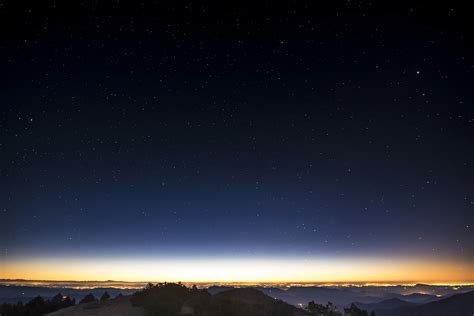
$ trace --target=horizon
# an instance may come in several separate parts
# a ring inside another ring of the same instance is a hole
[[[342,281],[334,282],[324,282],[310,281],[300,282],[294,281],[276,282],[272,281],[252,282],[248,282],[242,281],[238,282],[228,281],[230,282],[194,281],[189,281],[185,282],[179,281],[155,280],[128,281],[118,280],[53,280],[31,279],[0,279],[0,285],[4,285],[9,283],[18,282],[35,283],[38,285],[44,283],[58,283],[59,286],[62,283],[108,283],[141,284],[145,285],[149,283],[157,284],[164,283],[180,283],[188,286],[192,285],[207,286],[224,286],[228,285],[257,286],[272,286],[270,285],[286,287],[303,286],[321,286],[325,287],[338,286],[342,287],[349,286],[388,286],[406,286],[406,287],[423,285],[434,286],[474,286],[474,281],[458,282],[432,282],[434,283],[417,281],[366,281],[346,282]],[[13,285],[23,286],[24,284],[20,283],[12,284]]]
[[[425,283],[462,283],[472,281],[473,261],[462,264],[448,259],[431,262],[429,258],[408,258],[366,257],[355,258],[351,256],[347,258],[339,256],[332,258],[306,257],[302,259],[295,257],[284,259],[277,256],[256,258],[237,258],[233,257],[208,259],[204,256],[184,258],[135,258],[126,260],[119,257],[111,258],[106,257],[90,259],[85,258],[63,257],[36,258],[35,260],[10,259],[4,262],[0,278],[35,279],[66,280],[72,272],[78,281],[95,279],[110,280],[114,279],[134,282],[167,280],[171,282],[195,282],[220,283],[225,282],[262,283],[268,282],[283,283],[319,282],[324,283],[339,282],[343,283],[360,282],[404,282],[408,280]]]

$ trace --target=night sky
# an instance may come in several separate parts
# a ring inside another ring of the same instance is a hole
[[[227,3],[215,6],[184,2],[179,4],[135,3],[97,0],[65,4],[50,1],[18,7],[0,2],[0,167],[0,277],[13,278],[159,280],[180,278],[200,281],[213,280],[214,274],[199,274],[190,267],[213,267],[216,281],[256,280],[263,269],[276,265],[274,272],[263,273],[265,280],[385,280],[472,281],[474,261],[473,231],[474,221],[474,41],[467,23],[466,8],[453,4],[375,4],[364,1],[335,1],[329,8],[306,1],[278,6],[269,3],[247,6]],[[362,272],[373,265],[387,267],[387,271]],[[166,271],[166,264],[181,267],[177,273]],[[304,264],[304,275],[292,274]],[[43,265],[57,267],[45,272]]]

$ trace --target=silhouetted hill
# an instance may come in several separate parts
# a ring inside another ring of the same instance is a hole
[[[435,295],[426,294],[418,293],[414,293],[409,295],[404,295],[402,299],[401,300],[413,303],[427,303],[439,300],[439,297]]]
[[[310,314],[301,309],[277,299],[275,299],[253,288],[235,288],[212,295],[205,289],[189,288],[181,284],[171,283],[160,283],[155,285],[151,284],[141,291],[134,294],[131,301],[134,306],[141,307],[151,314],[172,316],[182,314],[208,316],[234,315],[251,316],[306,316]]]
[[[66,308],[47,315],[56,316],[106,316],[110,315],[117,316],[151,316],[142,308],[133,306],[130,302],[130,297],[124,296],[101,302],[98,301],[89,303],[81,304]]]
[[[391,309],[412,306],[417,306],[417,304],[404,301],[397,298],[393,298],[393,299],[384,300],[380,302],[376,303],[371,303],[367,304],[365,303],[355,302],[354,304],[360,308],[368,311],[379,310]]]
[[[231,290],[235,288],[236,287],[230,286],[211,286],[207,289],[209,293],[213,295],[221,292]]]
[[[230,306],[229,312],[236,315],[249,315],[247,316],[256,315],[288,315],[301,316],[308,315],[310,314],[301,309],[277,299],[275,299],[254,288],[236,288],[213,295],[213,299],[221,306]],[[214,315],[220,315],[218,313]]]
[[[228,299],[237,300],[250,303],[274,303],[275,299],[254,288],[235,288],[225,291],[224,291],[214,295],[215,298],[223,298]]]
[[[388,310],[376,310],[377,316],[470,316],[474,315],[474,291],[466,293],[457,294],[445,299],[413,307],[404,307]]]

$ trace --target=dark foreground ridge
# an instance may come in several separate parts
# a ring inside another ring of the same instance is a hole
[[[208,316],[221,315],[297,315],[312,315],[302,309],[291,305],[280,300],[276,300],[253,288],[245,288],[233,289],[212,295],[205,289],[189,288],[181,284],[171,283],[160,283],[155,285],[151,284],[147,286],[144,290],[134,294],[131,300],[132,304],[142,307],[152,315],[204,315]]]

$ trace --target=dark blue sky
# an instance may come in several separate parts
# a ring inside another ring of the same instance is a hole
[[[1,99],[1,243],[3,260],[31,260],[47,257],[69,258],[130,257],[279,257],[310,258],[375,256],[385,258],[447,258],[461,264],[473,262],[472,234],[474,198],[473,105],[473,44],[460,7],[398,6],[376,7],[343,3],[327,8],[299,6],[255,8],[254,14],[235,8],[144,7],[126,15],[128,4],[92,7],[87,3],[76,10],[63,7],[52,9],[50,3],[45,7],[10,8],[18,17],[9,30],[3,30],[0,51],[2,80]]]

